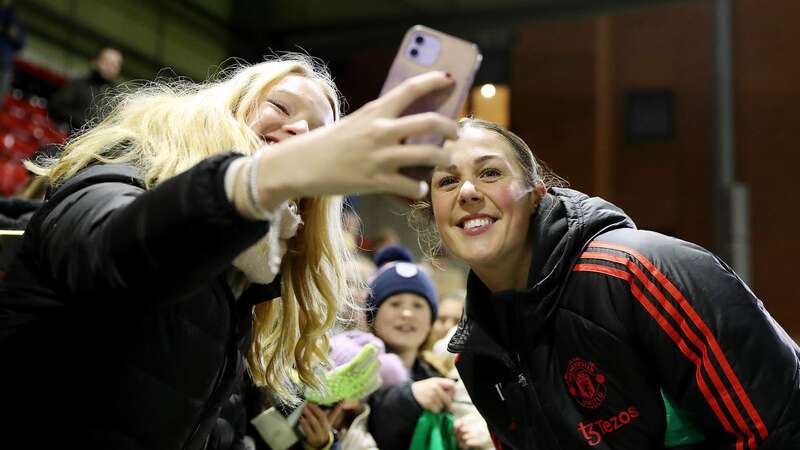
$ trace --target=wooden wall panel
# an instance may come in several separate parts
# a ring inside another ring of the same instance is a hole
[[[800,165],[800,62],[796,57],[800,43],[800,3],[792,0],[774,0],[768,1],[740,0],[735,3],[734,14],[735,37],[734,43],[737,167],[738,177],[750,187],[751,201],[751,245],[753,284],[755,291],[778,321],[793,333],[795,337],[800,337],[800,302],[794,282],[797,278],[794,256],[800,253],[800,237],[797,225],[800,221],[800,183],[797,170]]]

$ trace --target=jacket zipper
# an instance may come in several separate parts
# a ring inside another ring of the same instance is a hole
[[[524,397],[525,403],[529,405],[534,405],[534,410],[542,411],[541,404],[538,399],[539,397],[531,383],[532,379],[525,369],[525,365],[519,353],[514,353],[515,360],[514,365],[518,372],[518,382]],[[523,414],[526,424],[526,429],[530,432],[538,429],[538,436],[543,437],[547,440],[547,444],[545,448],[549,450],[558,450],[561,448],[555,435],[547,422],[538,424],[542,426],[535,426],[534,419],[535,412],[530,412],[526,410]]]

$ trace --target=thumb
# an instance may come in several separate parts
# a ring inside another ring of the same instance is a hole
[[[444,390],[448,392],[453,393],[455,388],[455,384],[454,380],[447,378],[440,378],[438,383],[440,387]]]

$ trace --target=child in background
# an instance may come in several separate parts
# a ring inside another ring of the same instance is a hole
[[[438,315],[433,325],[429,340],[429,346],[434,354],[441,355],[447,354],[446,349],[447,342],[454,331],[461,317],[465,301],[466,294],[464,290],[450,292],[445,297],[444,295],[440,303]]]
[[[376,336],[385,343],[386,349],[399,357],[411,378],[408,382],[382,388],[370,397],[369,430],[381,450],[407,450],[419,418],[424,409],[435,413],[449,410],[453,399],[454,381],[444,377],[445,371],[437,368],[440,364],[425,357],[422,351],[431,331],[438,309],[436,290],[429,276],[416,265],[410,252],[404,247],[392,245],[383,248],[376,254],[375,261],[379,269],[369,282],[371,291],[367,301],[367,321]]]

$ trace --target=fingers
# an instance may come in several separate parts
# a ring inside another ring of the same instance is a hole
[[[312,403],[308,403],[305,408],[304,412],[308,412],[313,419],[319,426],[319,427],[327,430],[330,426],[328,422],[327,415],[317,405]]]
[[[442,403],[443,410],[450,410],[452,404],[454,393],[454,383],[451,379],[443,378],[438,378],[438,387],[437,391]]]
[[[439,397],[442,404],[442,411],[449,411],[452,404],[452,393],[451,393],[444,389],[440,389],[438,392]]]
[[[309,433],[314,435],[318,434],[322,426],[319,421],[314,414],[309,411],[309,407],[311,404],[309,403],[304,409],[301,415],[301,424],[305,424],[308,428]]]
[[[452,403],[453,396],[452,385],[452,381],[447,379],[439,378],[435,378],[431,387],[431,395],[433,412],[439,412],[449,410]]]
[[[398,145],[385,148],[377,152],[387,165],[398,168],[412,166],[446,166],[450,164],[451,152],[435,145]]]
[[[444,89],[452,85],[454,82],[448,75],[442,72],[437,71],[435,72],[429,72],[409,78],[383,96],[378,102],[388,108],[388,113],[395,117],[411,105],[416,100],[426,95],[438,90]]]
[[[428,410],[435,413],[441,412],[443,407],[441,398],[435,390],[431,392],[431,394],[428,400]]]
[[[313,438],[315,434],[314,430],[310,426],[304,416],[301,416],[298,420],[299,427],[306,439]]]
[[[455,390],[455,381],[449,378],[439,378],[440,382],[440,386],[442,386],[445,390],[451,394],[453,394]]]
[[[344,411],[342,402],[336,404],[336,405],[332,410],[328,412],[327,416],[329,424],[337,424],[343,415]]]
[[[476,434],[472,433],[468,433],[464,435],[464,441],[468,449],[469,448],[473,448],[481,446],[482,440],[480,436]]]
[[[387,121],[385,125],[387,136],[397,142],[412,136],[421,134],[432,133],[441,135],[449,139],[457,139],[457,126],[456,122],[438,113],[429,112],[407,116],[392,120]]]
[[[429,189],[427,183],[423,181],[419,181],[399,174],[393,174],[383,178],[383,182],[381,184],[381,191],[398,195],[402,197],[414,199],[421,199],[427,194]]]

